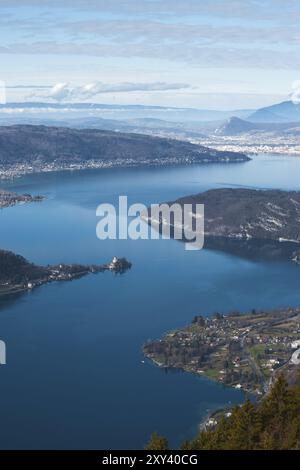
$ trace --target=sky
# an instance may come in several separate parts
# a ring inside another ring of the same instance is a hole
[[[300,88],[300,0],[70,0],[0,0],[0,80],[5,83],[7,101],[89,102],[120,104],[138,104],[215,109],[257,108],[287,99]]]

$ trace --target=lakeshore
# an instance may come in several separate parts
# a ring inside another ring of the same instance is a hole
[[[157,166],[191,164],[218,163],[230,162],[235,163],[251,161],[249,157],[243,153],[226,151],[220,151],[184,141],[167,138],[153,137],[148,135],[124,133],[94,129],[79,129],[63,127],[24,125],[16,125],[14,126],[0,126],[0,179],[14,178],[27,174],[49,172],[120,167],[145,166]],[[23,152],[18,151],[20,144]]]
[[[29,194],[18,194],[14,192],[6,191],[0,189],[0,209],[1,209],[13,206],[17,204],[21,204],[35,202],[41,202],[44,198],[45,197],[39,195],[35,196],[33,196]]]
[[[124,258],[120,258],[114,257],[110,263],[99,265],[60,264],[56,266],[37,266],[29,262],[22,257],[6,251],[0,250],[0,297],[11,295],[31,290],[50,282],[59,281],[70,281],[78,279],[91,273],[95,274],[100,272],[109,271],[113,272],[117,274],[122,274],[126,271],[131,268],[132,264]]]
[[[280,371],[290,375],[300,363],[300,309],[291,308],[272,311],[253,311],[247,314],[242,314],[235,312],[224,315],[217,313],[211,318],[204,317],[200,315],[195,316],[191,324],[184,328],[167,333],[161,340],[147,342],[143,348],[144,355],[160,367],[181,369],[199,375],[204,375],[223,384],[262,396],[268,392],[269,388]]]
[[[34,165],[25,163],[10,165],[3,165],[0,170],[0,180],[12,180],[27,175],[39,173],[71,172],[85,170],[97,170],[119,168],[132,168],[155,167],[184,166],[204,164],[223,163],[239,163],[248,161],[248,158],[237,153],[234,159],[224,153],[224,155],[219,156],[215,159],[208,156],[199,158],[185,156],[165,158],[155,158],[136,161],[130,158],[126,159],[118,159],[102,161],[103,160],[93,160],[73,163],[66,161],[50,162],[43,164],[38,164]]]
[[[174,448],[195,435],[198,425],[209,412],[243,403],[244,389],[237,389],[192,373],[172,373],[142,360],[141,346],[150,338],[161,338],[165,332],[183,327],[197,314],[239,310],[245,312],[255,307],[268,311],[274,307],[300,305],[299,282],[299,266],[281,259],[276,261],[258,256],[254,259],[244,257],[242,251],[234,254],[225,250],[206,249],[186,253],[183,245],[175,240],[98,240],[95,233],[96,224],[95,209],[103,201],[116,205],[117,194],[128,194],[129,201],[140,201],[148,206],[152,203],[175,200],[181,196],[227,185],[241,185],[299,190],[299,160],[274,157],[269,164],[269,157],[260,156],[245,164],[214,164],[173,167],[118,168],[93,171],[35,174],[5,182],[3,188],[12,192],[47,195],[42,204],[17,205],[1,212],[0,246],[22,255],[39,266],[79,263],[83,265],[101,264],[117,256],[125,256],[135,266],[125,275],[87,275],[73,282],[53,282],[27,292],[31,295],[7,296],[0,298],[0,325],[1,337],[9,347],[9,367],[3,367],[1,379],[2,396],[1,419],[5,427],[1,437],[1,447],[6,448],[39,448],[76,446],[80,448],[108,448],[143,448],[154,430],[166,435]],[[57,422],[62,422],[62,428],[57,430]],[[133,425],[128,434],[128,421]]]

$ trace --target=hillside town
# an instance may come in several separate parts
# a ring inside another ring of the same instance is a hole
[[[149,342],[143,346],[145,355],[159,366],[169,368],[177,368],[200,375],[204,375],[226,385],[261,395],[265,394],[273,382],[279,371],[291,372],[300,362],[300,309],[291,308],[275,311],[253,311],[247,314],[242,314],[235,312],[225,315],[217,313],[210,318],[199,315],[195,317],[191,324],[184,328],[167,333],[161,340]]]
[[[296,156],[300,154],[299,135],[271,135],[268,133],[243,133],[238,135],[222,136],[213,133],[204,138],[188,139],[192,143],[206,145],[221,151],[229,151],[246,153],[247,155],[266,154],[272,154]]]

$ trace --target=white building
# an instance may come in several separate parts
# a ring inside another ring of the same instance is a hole
[[[114,270],[116,267],[119,261],[119,260],[115,255],[112,260],[109,264],[108,267],[110,270]]]
[[[300,363],[300,349],[298,349],[292,354],[291,361],[292,363],[296,365],[299,365]]]

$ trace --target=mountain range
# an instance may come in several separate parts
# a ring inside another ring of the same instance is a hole
[[[215,134],[220,135],[226,136],[230,136],[242,134],[247,133],[268,133],[296,135],[300,135],[300,122],[273,122],[275,123],[267,122],[255,122],[241,119],[234,116],[224,122],[221,126],[216,129]]]
[[[0,126],[23,124],[36,125],[43,125],[55,127],[68,127],[80,129],[97,129],[129,133],[157,135],[162,137],[200,139],[213,134],[227,136],[245,133],[272,132],[279,134],[300,134],[300,105],[291,101],[284,102],[261,108],[257,110],[231,110],[227,111],[155,106],[129,105],[112,105],[89,103],[45,103],[33,102],[0,104]]]
[[[268,107],[264,107],[256,111],[248,116],[247,120],[254,122],[268,122],[272,123],[285,122],[293,122],[300,121],[300,103],[295,103],[292,101],[285,101]]]
[[[221,121],[235,115],[242,118],[246,118],[253,110],[223,110],[207,109],[185,108],[155,106],[139,105],[98,104],[96,103],[58,103],[30,102],[10,103],[0,104],[0,117],[4,118],[8,118],[12,115],[16,115],[33,118],[36,117],[40,118],[51,117],[57,119],[80,117],[101,117],[106,119],[125,120],[130,119],[145,118],[160,119],[165,121],[178,122],[190,122]]]

